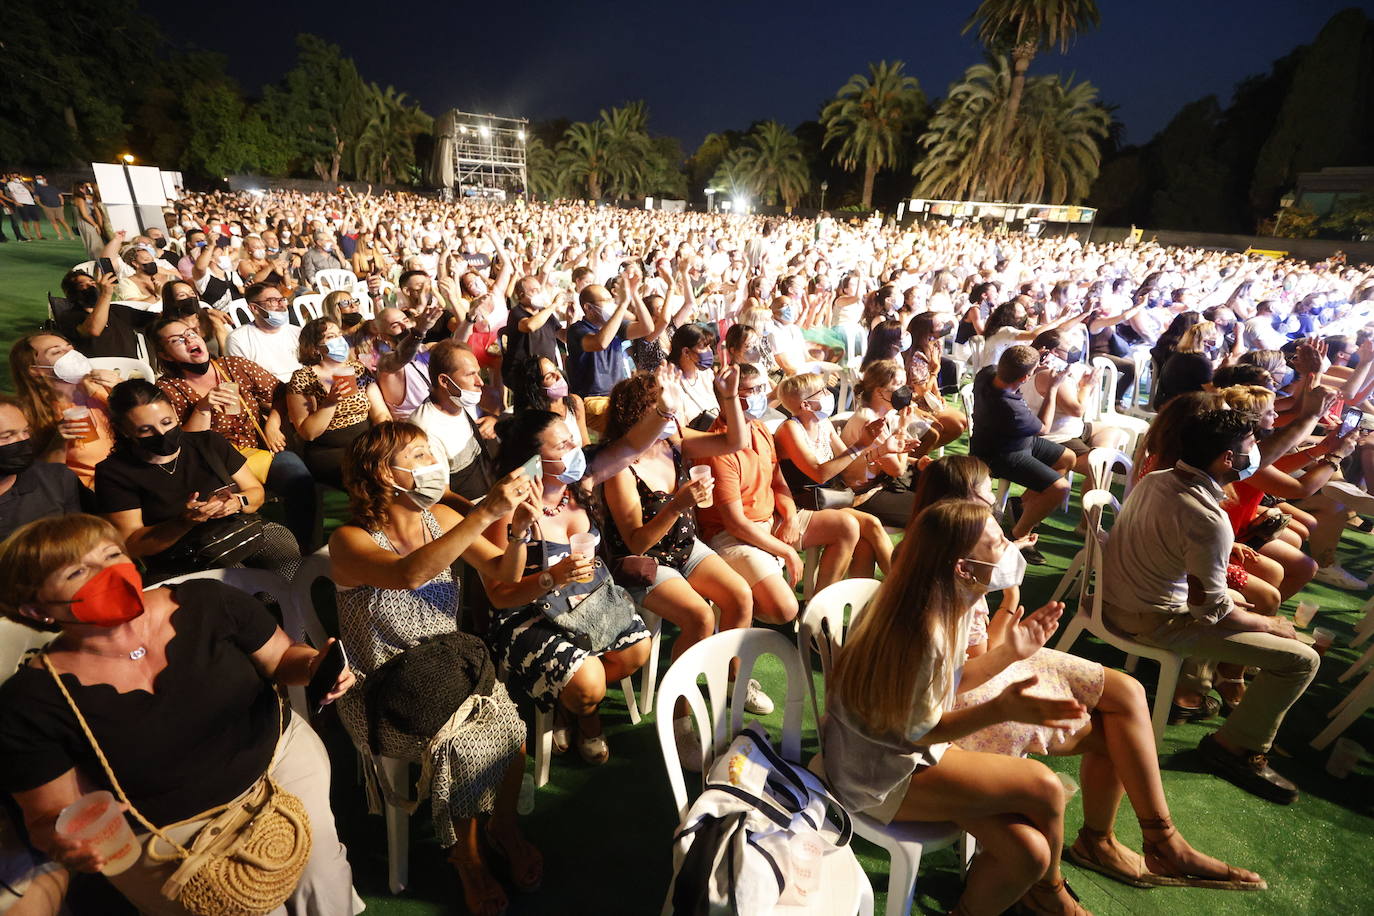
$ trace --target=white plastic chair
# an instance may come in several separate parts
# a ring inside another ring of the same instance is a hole
[[[359,280],[351,270],[339,268],[318,270],[314,276],[314,287],[321,295],[337,290],[352,290]]]
[[[1118,371],[1114,363],[1103,357],[1097,357],[1092,360],[1092,367],[1101,371],[1096,389],[1091,395],[1084,411],[1084,419],[1121,429],[1127,433],[1129,440],[1124,451],[1129,454],[1134,454],[1137,440],[1148,431],[1149,423],[1145,420],[1119,413],[1117,409],[1116,393],[1118,382]]]
[[[656,727],[674,803],[680,820],[689,807],[689,798],[673,730],[673,711],[679,699],[685,698],[702,739],[703,757],[697,789],[702,789],[710,761],[727,749],[733,736],[743,727],[748,680],[760,655],[775,655],[785,671],[787,681],[780,746],[781,757],[791,762],[801,764],[801,733],[807,674],[793,645],[779,632],[761,629],[732,629],[712,636],[686,650],[664,676],[656,706]],[[807,908],[777,907],[777,913],[802,912],[833,915],[857,913],[871,916],[873,909],[872,888],[850,846],[824,857],[819,897]],[[730,678],[730,664],[737,657],[740,669],[732,685]],[[705,696],[697,682],[704,676],[707,686]]]
[[[310,321],[321,316],[322,312],[322,303],[324,296],[319,294],[304,294],[294,298],[289,307],[299,326],[303,327]]]
[[[1103,595],[1105,590],[1104,573],[1104,551],[1108,536],[1102,528],[1103,507],[1116,504],[1108,490],[1092,490],[1084,497],[1083,504],[1089,532],[1084,545],[1088,553],[1085,568],[1087,574],[1081,582],[1077,610],[1054,648],[1069,653],[1076,639],[1086,630],[1101,640],[1132,656],[1144,657],[1159,662],[1160,669],[1153,709],[1152,721],[1157,743],[1161,742],[1184,657],[1173,651],[1139,642],[1112,632],[1102,620]]]
[[[145,360],[128,357],[92,357],[90,362],[93,369],[113,370],[119,373],[123,381],[138,378],[151,382],[157,380],[157,375],[151,365]]]
[[[1085,544],[1075,555],[1072,559],[1070,565],[1064,575],[1060,580],[1049,600],[1054,601],[1060,601],[1079,580],[1080,576],[1086,575],[1090,557],[1090,550],[1085,538]],[[1110,503],[1113,513],[1120,514],[1120,503],[1113,497]]]
[[[1349,644],[1352,648],[1357,647],[1374,636],[1374,596],[1363,605],[1364,616],[1356,625],[1354,635]]]
[[[239,302],[231,303],[231,308],[227,310],[234,318],[236,327],[252,323],[254,319],[252,314],[245,301]]]
[[[55,632],[46,632],[34,630],[6,618],[0,618],[0,684],[17,671],[24,655],[32,649],[41,648],[53,640],[59,634]]]
[[[1374,705],[1374,671],[1370,671],[1350,693],[1326,715],[1334,720],[1309,742],[1313,749],[1322,750]]]

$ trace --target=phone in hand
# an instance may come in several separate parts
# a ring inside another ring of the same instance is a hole
[[[542,467],[542,458],[537,454],[522,465],[527,478],[536,482],[542,479],[543,474]]]
[[[101,257],[96,260],[98,274],[114,274],[115,270],[111,259],[107,257]]]
[[[221,487],[215,490],[208,496],[207,501],[212,501],[232,498],[235,494],[237,489],[236,485],[231,483]]]
[[[228,248],[231,243],[230,237],[225,235],[220,235],[217,239],[215,244],[217,248]]]
[[[306,688],[307,705],[317,716],[323,712],[324,700],[348,665],[347,657],[341,642],[335,639],[324,651],[324,656]]]
[[[1343,437],[1347,435],[1355,429],[1362,423],[1364,416],[1363,412],[1358,406],[1346,406],[1342,412],[1341,421],[1338,432],[1338,436]]]

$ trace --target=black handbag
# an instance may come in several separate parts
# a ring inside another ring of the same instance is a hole
[[[609,649],[624,632],[632,627],[635,621],[635,603],[626,590],[615,582],[598,557],[596,562],[602,580],[589,592],[578,594],[566,594],[567,589],[556,589],[534,603],[536,608],[548,619],[571,636],[581,647],[598,654]],[[549,568],[547,546],[540,532],[539,537],[545,570]]]
[[[850,508],[854,505],[855,495],[854,491],[849,489],[840,489],[818,486],[810,486],[793,495],[797,508],[815,511],[830,509]]]
[[[190,571],[228,567],[240,562],[260,549],[265,532],[265,523],[257,513],[241,512],[236,514],[201,522],[184,535],[158,558],[160,562]],[[210,452],[200,452],[222,483],[232,485],[232,476],[218,455]]]
[[[385,753],[379,742],[379,728],[384,723],[401,734],[428,741],[437,733],[471,695],[489,696],[493,688],[495,672],[489,651],[482,639],[467,633],[455,631],[425,639],[391,658],[364,679],[362,694],[370,730],[370,743],[374,753]]]

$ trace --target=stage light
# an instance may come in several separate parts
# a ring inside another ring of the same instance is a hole
[[[518,139],[523,143],[526,139],[526,133],[523,129],[517,132]]]
[[[121,156],[122,161],[127,165],[131,165],[135,162],[135,158],[132,154],[126,153]]]
[[[460,132],[464,135],[468,134],[468,129],[465,125],[460,127]]]
[[[490,130],[488,126],[482,125],[479,129],[480,134],[484,139],[489,138],[490,134]]]

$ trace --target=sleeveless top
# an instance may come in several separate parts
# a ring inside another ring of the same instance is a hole
[[[792,461],[784,457],[779,450],[777,462],[791,491],[796,494],[809,488],[821,487],[843,489],[845,485],[839,473],[819,484]],[[787,418],[786,422],[797,422],[803,436],[810,444],[818,464],[824,464],[834,458],[832,442],[828,432],[832,428],[829,419],[821,422],[822,436],[817,440],[812,438],[798,417],[793,416]]]
[[[688,511],[680,514],[666,534],[644,554],[669,567],[680,569],[690,555],[698,531],[694,512]],[[629,471],[634,477],[640,501],[644,523],[656,516],[671,499],[673,494],[650,488],[631,465]],[[612,523],[607,530],[609,554],[613,561],[633,554],[625,542],[617,526]],[[683,469],[679,449],[672,447],[672,457],[675,473],[675,488],[686,481],[687,476]]]

